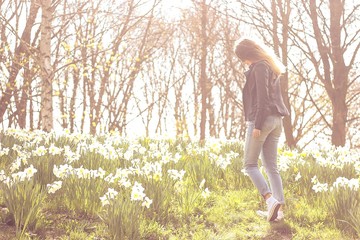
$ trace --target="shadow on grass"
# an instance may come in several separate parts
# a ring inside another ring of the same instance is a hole
[[[282,221],[276,222],[272,222],[271,221],[269,230],[266,236],[263,238],[261,239],[268,240],[285,240],[292,239],[292,235],[293,231],[290,225],[283,220]]]
[[[3,223],[0,223],[0,240],[5,240],[14,239],[16,234],[15,231],[15,227],[9,226]]]

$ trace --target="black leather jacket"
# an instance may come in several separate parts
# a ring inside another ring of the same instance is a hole
[[[261,61],[251,64],[249,70],[244,73],[246,77],[246,82],[243,89],[243,103],[245,118],[246,121],[255,121],[255,129],[261,130],[266,117],[273,114],[277,114],[283,116],[289,115],[289,112],[284,103],[282,98],[280,84],[280,78],[275,75],[266,61]]]

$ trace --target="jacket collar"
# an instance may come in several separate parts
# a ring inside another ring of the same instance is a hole
[[[255,62],[250,65],[249,64],[249,68],[246,72],[245,70],[244,74],[247,78],[248,77],[251,71],[254,67],[255,65],[261,62],[263,62],[267,64],[266,60],[262,60]]]

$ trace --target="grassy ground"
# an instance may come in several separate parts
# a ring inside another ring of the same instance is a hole
[[[117,236],[135,236],[130,240],[226,240],[259,239],[277,240],[293,239],[356,240],[360,234],[360,194],[359,189],[360,165],[358,151],[332,148],[322,151],[298,152],[279,148],[279,166],[285,189],[286,206],[284,207],[285,217],[283,221],[271,223],[256,214],[256,210],[265,210],[266,206],[248,177],[241,172],[243,143],[237,141],[224,143],[209,141],[205,145],[183,141],[139,139],[130,141],[114,135],[97,138],[87,136],[67,135],[56,138],[44,134],[40,138],[37,133],[17,131],[9,131],[7,135],[1,135],[0,156],[0,234],[0,240],[12,240],[26,232],[21,239],[94,240],[129,240]],[[54,191],[54,184],[61,182],[60,188]],[[3,210],[6,205],[11,211],[12,215]],[[148,209],[147,197],[153,201]],[[17,219],[17,231],[13,219]]]
[[[308,204],[305,197],[292,198],[288,197],[288,203],[285,209],[285,220],[278,222],[269,223],[264,219],[256,214],[256,210],[266,208],[254,189],[244,189],[236,191],[227,191],[212,194],[201,208],[197,209],[189,216],[173,216],[169,222],[163,225],[148,221],[142,225],[142,239],[167,239],[171,240],[182,239],[207,240],[205,239],[221,240],[261,239],[272,240],[303,239],[333,239],[344,240],[357,238],[350,232],[342,232],[335,227],[335,221],[329,220],[325,210],[318,206],[312,206]],[[36,233],[30,233],[28,239],[36,239],[83,240],[110,239],[107,234],[106,227],[99,218],[86,216],[62,211],[52,206],[53,210],[49,209],[46,213],[42,225]],[[6,240],[15,239],[15,228],[4,223],[0,223],[0,240]]]

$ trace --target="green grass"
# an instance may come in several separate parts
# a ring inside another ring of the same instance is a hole
[[[353,156],[336,149],[320,152],[298,153],[294,151],[279,149],[279,158],[283,165],[281,172],[284,185],[286,204],[284,208],[285,220],[271,223],[256,214],[256,210],[265,210],[265,203],[247,176],[241,173],[242,143],[235,141],[223,143],[215,142],[199,144],[194,142],[175,140],[155,140],[144,138],[130,141],[114,136],[89,137],[73,136],[50,137],[45,134],[40,136],[29,132],[14,132],[10,134],[0,133],[2,142],[0,150],[18,145],[7,154],[0,154],[0,180],[6,176],[11,177],[11,169],[18,156],[23,156],[23,161],[15,172],[22,171],[32,163],[38,170],[33,179],[46,193],[46,200],[38,204],[39,220],[35,214],[31,215],[32,220],[40,222],[36,228],[26,228],[21,239],[97,240],[120,239],[115,236],[120,228],[124,235],[121,240],[132,240],[126,236],[134,235],[139,240],[226,240],[259,239],[276,240],[301,239],[348,240],[359,239],[360,229],[360,190],[342,186],[335,191],[329,191],[333,184],[340,177],[356,180],[360,173],[358,160],[354,159],[343,165],[337,161],[337,157],[351,160],[358,152],[354,151]],[[53,172],[53,166],[69,164],[74,169],[83,166],[84,170],[96,170],[100,167],[106,171],[105,177],[79,177],[75,171],[58,178]],[[48,152],[41,156],[35,156],[31,153],[44,143],[46,149],[52,144],[61,148],[69,145],[72,152],[76,153],[78,144],[82,144],[82,149],[78,157],[74,154],[75,162],[68,162],[64,152],[54,156]],[[8,189],[5,182],[0,182],[0,204],[1,208],[22,209],[24,202]],[[16,227],[10,222],[13,212],[0,214],[0,239],[9,240],[16,239]],[[142,202],[134,202],[130,199],[131,187],[136,181],[144,187],[144,194],[153,201],[149,209],[141,206]],[[117,192],[119,198],[110,200],[110,205],[101,206],[100,199],[110,188]],[[52,194],[45,191],[46,184],[62,180],[62,188]],[[315,192],[312,186],[319,184],[328,184],[329,190],[322,192]],[[175,171],[186,170],[183,179],[174,179],[169,170]],[[32,193],[31,184],[24,184],[24,193]],[[204,199],[205,188],[210,190],[210,195]],[[134,218],[138,219],[137,226],[128,220]],[[129,170],[128,176],[124,177],[121,170]],[[318,156],[323,156],[326,161],[317,162]],[[130,182],[130,187],[121,184],[126,180]],[[107,151],[116,151],[111,158]],[[24,230],[18,226],[18,232]]]
[[[142,221],[142,239],[200,239],[226,240],[257,239],[322,239],[326,240],[331,239],[345,240],[356,239],[356,236],[349,233],[345,233],[336,228],[335,224],[326,213],[326,206],[314,206],[312,202],[303,197],[293,202],[289,201],[285,210],[285,220],[278,222],[270,223],[256,214],[256,210],[260,209],[264,209],[263,204],[253,189],[244,189],[240,190],[232,190],[215,193],[207,199],[202,209],[197,209],[187,220],[177,216],[173,216],[167,224],[162,225],[154,221]],[[107,239],[111,239],[107,232],[106,226],[96,217],[91,218],[84,215],[78,215],[72,212],[57,212],[53,210],[46,212],[48,221],[45,227],[35,235],[32,239],[53,239],[55,236],[62,240]],[[9,227],[5,228],[2,223],[2,234],[7,237],[14,236],[13,228]]]

